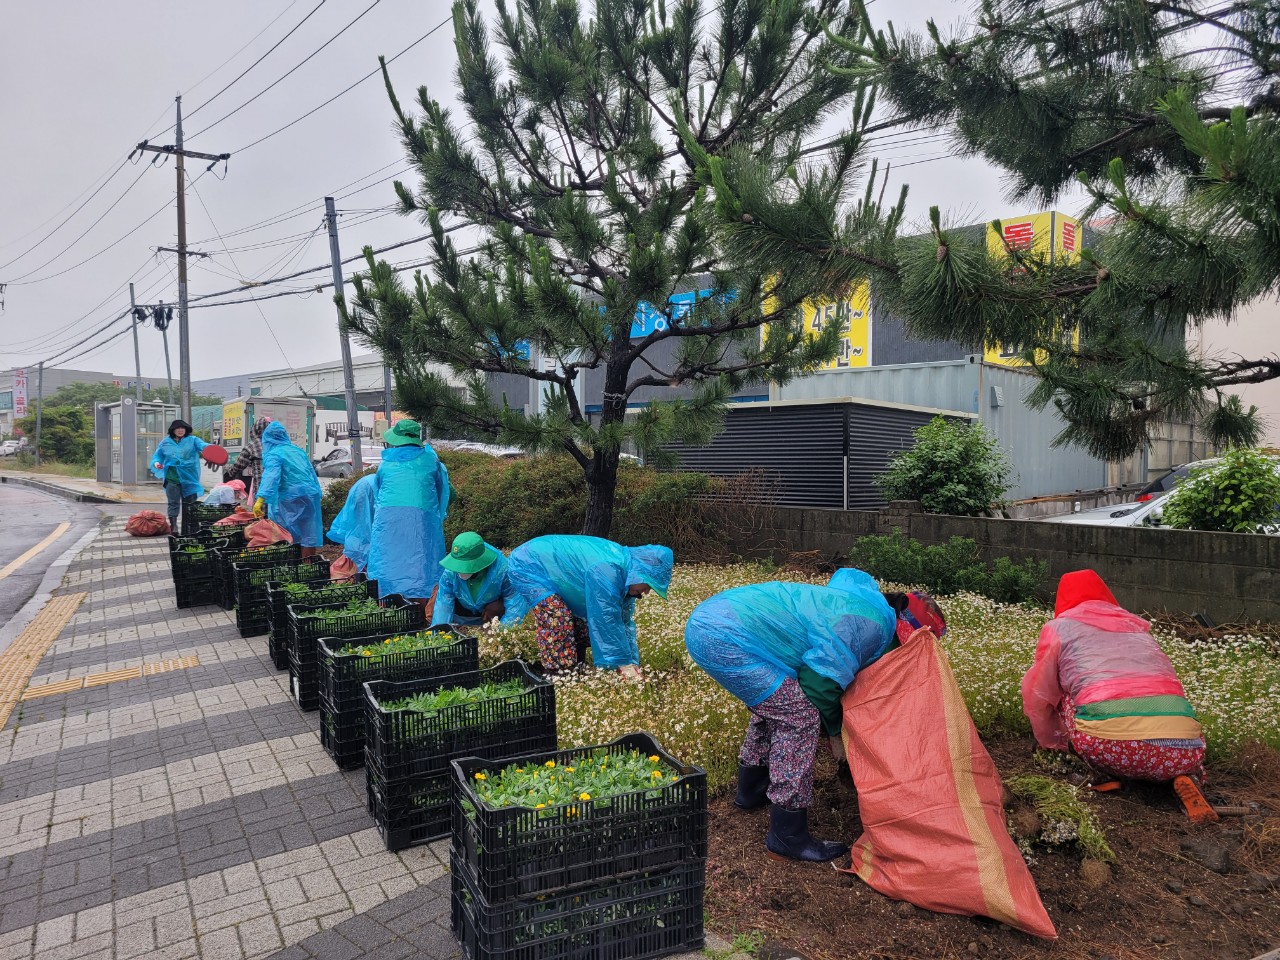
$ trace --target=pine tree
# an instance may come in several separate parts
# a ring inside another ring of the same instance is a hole
[[[345,320],[354,332],[386,357],[396,373],[400,405],[445,433],[487,436],[532,452],[567,453],[583,470],[589,491],[584,533],[609,533],[620,454],[627,443],[659,462],[668,441],[706,442],[718,428],[728,396],[750,382],[784,382],[834,357],[839,343],[838,324],[816,337],[805,336],[799,308],[813,288],[766,263],[728,264],[715,230],[714,182],[698,176],[720,158],[735,169],[753,155],[790,169],[791,182],[815,210],[844,198],[844,170],[818,175],[793,168],[800,144],[833,114],[852,110],[859,124],[840,138],[843,164],[852,163],[871,104],[857,96],[858,80],[825,68],[852,66],[858,58],[839,43],[856,40],[857,23],[837,17],[840,0],[595,0],[588,17],[574,0],[498,0],[496,26],[484,23],[475,0],[453,5],[460,122],[422,87],[415,112],[404,109],[387,79],[397,129],[417,175],[415,189],[396,183],[403,214],[420,216],[432,230],[430,268],[408,284],[370,254]],[[540,415],[511,408],[486,382],[493,374],[524,378],[544,394]],[[862,201],[875,228],[892,234],[902,207],[884,209],[869,191]],[[578,375],[586,369],[603,373],[600,395],[584,396]],[[631,326],[639,308],[659,317],[634,339]],[[455,390],[439,372],[441,364],[465,380],[466,390]],[[707,290],[694,304],[670,302],[673,295]]]
[[[959,340],[977,351],[989,343],[1017,343],[1041,380],[1030,400],[1041,407],[1054,403],[1067,425],[1057,442],[1078,444],[1104,459],[1120,459],[1142,446],[1157,422],[1199,420],[1218,442],[1248,442],[1260,432],[1255,412],[1224,393],[1232,386],[1280,378],[1280,356],[1203,358],[1187,350],[1186,333],[1280,289],[1280,7],[1272,0],[1057,0],[984,0],[970,23],[948,37],[931,21],[921,33],[873,24],[864,0],[852,0],[851,14],[863,27],[853,40],[847,22],[830,38],[857,62],[831,68],[877,92],[893,127],[940,128],[961,154],[982,158],[1007,172],[1010,198],[1049,205],[1077,182],[1088,192],[1097,238],[1075,263],[1012,249],[989,251],[982,232],[946,227],[936,205],[924,233],[886,238],[884,231],[828,206],[814,213],[788,183],[773,157],[736,170],[711,157],[703,176],[723,180],[716,199],[731,261],[744,268],[764,262],[835,285],[872,272],[874,295],[918,337]]]

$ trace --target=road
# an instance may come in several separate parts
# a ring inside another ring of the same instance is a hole
[[[2,484],[0,488],[0,650],[5,646],[3,628],[33,595],[50,565],[100,521],[101,513],[98,508],[51,495],[17,484]]]

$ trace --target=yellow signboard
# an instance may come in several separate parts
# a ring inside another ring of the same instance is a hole
[[[224,445],[240,446],[244,440],[244,417],[245,403],[242,399],[225,403],[223,409],[222,441]]]
[[[994,256],[1005,256],[1009,250],[1022,251],[1048,258],[1052,262],[1078,260],[1082,239],[1082,230],[1078,220],[1058,212],[1045,212],[1032,215],[1003,219],[1001,223],[1002,231],[998,232],[989,224],[987,230],[988,251]],[[1022,349],[1020,345],[988,344],[984,352],[984,360],[989,363],[1010,366],[1025,366],[1020,356]]]
[[[864,282],[854,289],[850,297],[840,303],[818,299],[804,301],[802,307],[805,332],[817,336],[834,323],[840,324],[843,334],[837,357],[821,366],[819,370],[828,371],[871,366],[871,318],[870,283]]]

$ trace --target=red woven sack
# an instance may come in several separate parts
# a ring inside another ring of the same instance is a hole
[[[167,535],[171,532],[169,523],[164,514],[154,511],[145,510],[132,515],[126,523],[125,528],[126,532],[135,537],[149,537]]]
[[[1001,779],[974,726],[944,651],[928,628],[915,630],[903,645],[861,671],[843,697],[846,750],[857,792],[864,833],[853,845],[851,871],[880,893],[940,913],[988,916],[1035,936],[1052,939],[1057,935],[1025,863],[1006,828]]]
[[[293,542],[291,534],[284,528],[278,524],[268,519],[260,519],[246,526],[247,548],[253,549],[280,544],[289,544]]]
[[[254,521],[253,513],[238,505],[233,513],[213,524],[214,527],[228,527],[243,526]]]

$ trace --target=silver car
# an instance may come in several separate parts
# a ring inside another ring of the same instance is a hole
[[[350,447],[341,447],[333,450],[315,463],[317,475],[322,478],[345,478],[351,476],[353,472]],[[382,448],[372,448],[362,445],[361,456],[364,468],[377,467],[381,464]]]

